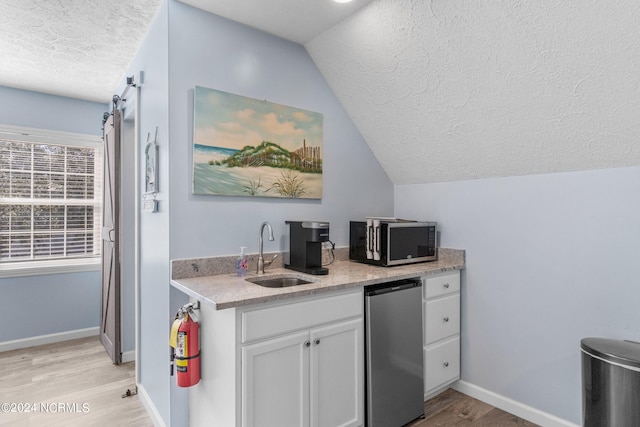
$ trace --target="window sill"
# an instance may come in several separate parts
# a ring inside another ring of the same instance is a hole
[[[101,258],[75,259],[22,262],[6,263],[0,264],[0,278],[19,277],[59,274],[94,271],[100,271],[101,267]]]

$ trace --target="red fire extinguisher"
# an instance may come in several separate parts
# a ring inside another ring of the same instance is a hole
[[[183,306],[178,312],[172,326],[170,335],[171,357],[171,373],[173,376],[173,363],[175,359],[176,373],[176,379],[178,387],[189,387],[197,384],[200,379],[200,358],[199,335],[199,325],[195,317],[194,310],[198,308],[191,303]]]

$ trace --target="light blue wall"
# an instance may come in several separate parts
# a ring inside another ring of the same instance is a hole
[[[580,338],[593,336],[640,341],[640,262],[640,167],[611,169],[422,185],[400,185],[395,188],[396,216],[438,220],[442,236],[442,246],[466,249],[467,265],[462,296],[462,379],[483,388],[575,423],[581,424]]]
[[[12,326],[0,328],[0,343],[10,341],[91,328],[100,326],[100,272],[74,273],[0,279],[0,323]]]
[[[15,126],[20,126],[59,131],[81,133],[102,136],[102,117],[107,108],[103,104],[29,91],[0,86],[0,124]]]
[[[3,328],[0,332],[0,342],[17,340],[99,326],[100,282],[100,272],[92,272],[49,275],[0,279],[0,324],[11,324],[12,328]],[[106,106],[102,104],[0,86],[0,124],[86,134],[101,135],[102,116]],[[22,319],[18,323],[14,319]]]
[[[158,13],[144,41],[123,78],[117,93],[121,93],[125,86],[125,77],[133,75],[141,90],[139,105],[139,126],[141,135],[140,144],[137,148],[139,155],[139,170],[144,174],[144,151],[148,132],[153,137],[158,126],[159,161],[158,178],[160,191],[158,195],[159,209],[157,213],[140,213],[140,288],[139,292],[140,330],[139,364],[141,385],[165,423],[169,425],[171,410],[169,400],[169,359],[168,332],[170,324],[169,292],[170,270],[169,243],[169,154],[168,75],[168,5],[165,1]],[[144,187],[144,175],[141,175],[141,195]],[[144,81],[140,82],[139,77],[141,70],[144,74]],[[135,206],[128,205],[125,209],[131,212]]]
[[[285,227],[284,220],[317,220],[330,221],[330,238],[339,246],[348,246],[348,221],[371,215],[391,215],[393,211],[393,185],[303,47],[177,2],[170,2],[170,47],[171,231],[171,258],[237,254],[240,246],[247,246],[249,253],[258,253],[258,234],[261,222],[268,221],[273,225],[276,236],[281,236]],[[192,195],[193,90],[196,85],[322,113],[324,123],[323,144],[323,200],[303,200]],[[265,242],[265,251],[278,251],[284,248],[283,239],[276,237],[277,242]]]
[[[347,245],[348,220],[369,215],[390,215],[393,211],[393,186],[305,51],[303,47],[195,9],[173,0],[169,0],[163,6],[139,52],[128,70],[127,76],[144,71],[140,100],[140,126],[143,142],[138,148],[142,158],[147,133],[158,127],[159,159],[159,213],[141,213],[141,258],[140,287],[141,340],[140,353],[141,383],[163,420],[173,426],[187,425],[188,419],[187,392],[176,388],[168,374],[168,340],[169,320],[185,299],[184,295],[169,290],[170,259],[235,253],[241,245],[249,246],[249,252],[257,252],[258,230],[262,221],[272,221],[276,234],[282,234],[285,219],[319,219],[331,221],[331,238],[340,246]],[[320,201],[206,197],[191,195],[192,160],[193,88],[198,85],[316,111],[324,114],[324,198]],[[275,243],[265,245],[266,251],[277,251],[283,248],[282,238]]]

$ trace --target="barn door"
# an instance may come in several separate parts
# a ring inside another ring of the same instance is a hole
[[[121,121],[121,112],[115,108],[104,124],[104,180],[103,203],[102,240],[102,267],[100,339],[107,352],[115,364],[121,364],[120,309],[120,276],[119,243],[120,155]]]

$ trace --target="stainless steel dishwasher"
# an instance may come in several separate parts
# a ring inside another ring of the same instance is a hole
[[[400,427],[424,415],[423,349],[422,284],[419,279],[408,279],[365,287],[366,355],[366,422],[368,427]]]

